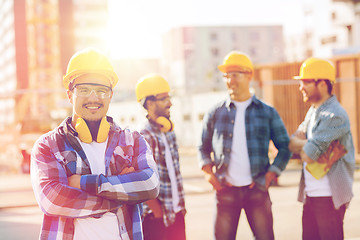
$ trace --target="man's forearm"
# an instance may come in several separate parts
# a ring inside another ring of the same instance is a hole
[[[314,162],[314,160],[309,157],[305,152],[303,149],[300,151],[300,156],[302,161],[307,163],[309,164]]]
[[[289,146],[288,146],[290,151],[297,154],[300,154],[304,145],[307,143],[307,139],[302,139],[296,136],[292,136],[290,139]]]
[[[146,201],[157,197],[159,192],[159,179],[156,170],[149,168],[139,170],[125,174],[121,175],[117,175],[107,176],[101,174],[99,175],[81,175],[81,189],[87,193],[102,197],[111,200],[116,200],[125,203],[129,203],[134,204]],[[146,190],[147,194],[143,194]]]

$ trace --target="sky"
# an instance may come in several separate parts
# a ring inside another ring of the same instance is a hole
[[[293,35],[301,32],[303,26],[302,21],[303,4],[305,0],[250,0],[246,1],[242,0],[130,0],[108,0],[109,4],[109,24],[106,36],[108,44],[111,46],[111,53],[113,58],[124,58],[133,57],[152,58],[161,56],[162,33],[163,34],[173,28],[183,26],[210,26],[233,25],[283,25],[284,36]]]

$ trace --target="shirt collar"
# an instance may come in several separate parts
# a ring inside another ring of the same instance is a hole
[[[229,109],[234,105],[232,100],[231,100],[230,96],[228,96],[225,103],[225,106]],[[255,97],[257,96],[253,95],[252,94],[251,101],[250,105],[253,104],[259,105],[260,103],[260,101]]]
[[[316,109],[321,109],[325,108],[333,103],[337,101],[337,97],[334,95],[333,95],[328,99],[321,105]]]

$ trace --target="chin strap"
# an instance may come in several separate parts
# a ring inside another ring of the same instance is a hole
[[[173,130],[174,126],[173,122],[169,119],[165,117],[161,116],[157,118],[156,121],[157,124],[160,125],[160,130],[165,133]]]
[[[78,136],[81,141],[85,143],[90,143],[93,141],[92,136],[88,127],[84,119],[80,118],[79,117],[76,121],[75,128],[78,134]],[[100,123],[96,141],[100,143],[106,141],[110,128],[110,124],[107,122],[106,117],[102,118],[102,119]]]

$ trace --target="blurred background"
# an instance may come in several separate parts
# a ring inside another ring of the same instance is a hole
[[[200,136],[202,119],[208,108],[226,96],[226,88],[217,65],[221,64],[225,55],[232,50],[239,50],[248,54],[255,65],[255,75],[252,87],[257,96],[276,108],[284,121],[289,133],[292,134],[303,119],[308,107],[303,101],[298,89],[298,83],[291,78],[298,73],[302,61],[311,56],[330,58],[336,66],[338,83],[334,92],[349,114],[358,162],[360,147],[360,0],[338,0],[254,0],[250,1],[236,0],[187,0],[177,1],[155,0],[0,0],[0,173],[28,173],[29,154],[34,143],[39,136],[57,126],[72,110],[62,85],[62,77],[65,73],[68,62],[73,53],[87,47],[96,47],[108,54],[120,79],[115,91],[109,113],[122,127],[136,128],[145,118],[145,112],[136,101],[134,89],[136,82],[142,75],[152,72],[161,73],[169,82],[173,91],[173,107],[171,113],[180,146],[184,149],[195,149]]]

